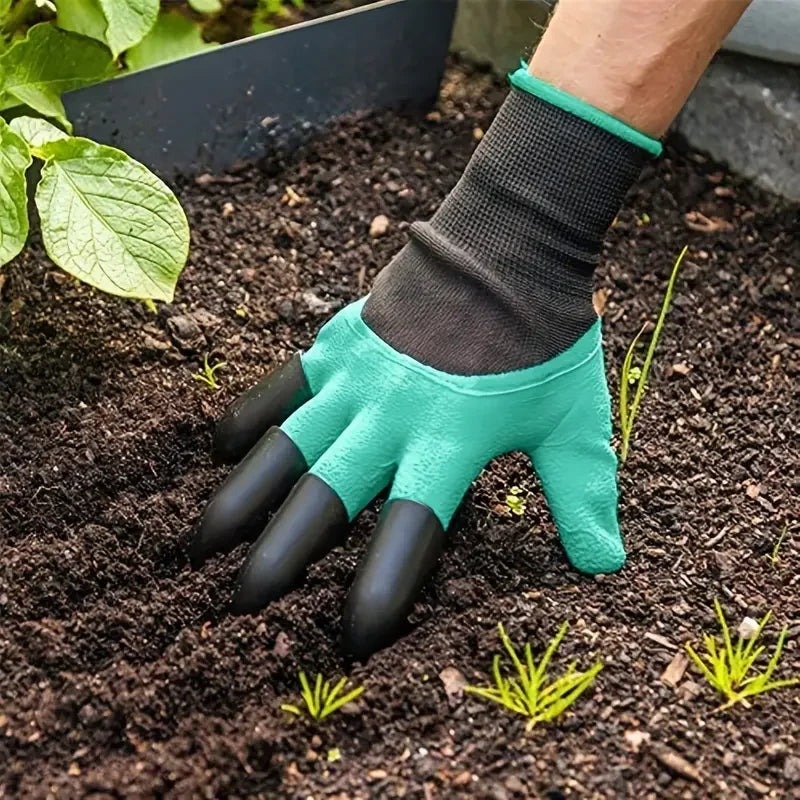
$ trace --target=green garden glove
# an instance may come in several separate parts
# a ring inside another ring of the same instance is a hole
[[[253,612],[297,585],[309,564],[340,542],[353,518],[387,486],[391,490],[344,611],[344,646],[349,653],[361,659],[395,639],[443,545],[448,524],[472,481],[492,458],[515,449],[528,453],[538,474],[569,560],[585,573],[613,572],[626,560],[617,522],[616,458],[610,446],[610,402],[604,372],[600,324],[591,306],[592,276],[604,234],[646,156],[661,146],[625,125],[520,71],[511,78],[515,87],[458,184],[430,222],[412,225],[412,241],[380,275],[370,296],[345,308],[322,328],[312,349],[287,363],[236,401],[219,424],[214,447],[219,460],[241,462],[209,503],[191,546],[193,564],[260,533],[273,507],[283,502],[251,549],[232,604],[236,612]]]

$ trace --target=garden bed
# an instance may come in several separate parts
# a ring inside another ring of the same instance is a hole
[[[341,606],[376,515],[366,511],[349,541],[311,569],[307,584],[257,616],[234,618],[224,613],[243,548],[192,572],[186,546],[205,502],[224,474],[208,458],[212,422],[235,395],[312,339],[323,319],[367,290],[377,271],[404,244],[408,222],[429,216],[456,179],[505,92],[488,77],[451,69],[438,112],[423,121],[390,113],[343,122],[289,156],[223,176],[204,175],[178,188],[193,231],[193,249],[173,304],[152,315],[143,305],[99,295],[52,268],[36,242],[0,274],[0,790],[0,797],[489,797],[789,797],[800,785],[797,689],[765,695],[755,706],[713,714],[719,699],[689,670],[674,690],[659,678],[683,643],[713,629],[712,602],[718,596],[733,619],[770,610],[791,629],[781,674],[800,674],[800,559],[792,530],[775,565],[767,559],[790,513],[797,480],[797,430],[791,419],[797,376],[797,308],[790,291],[800,262],[796,207],[785,206],[697,156],[674,150],[645,171],[609,237],[599,283],[612,291],[605,308],[606,355],[612,388],[631,337],[658,307],[673,261],[686,242],[691,249],[662,338],[632,453],[621,471],[621,519],[631,559],[622,573],[593,581],[569,569],[535,481],[520,457],[505,457],[483,473],[453,529],[451,544],[414,615],[415,631],[351,673],[367,689],[357,705],[316,730],[290,719],[277,706],[296,695],[298,669],[334,676],[346,670],[337,651]],[[523,721],[470,698],[447,698],[439,673],[454,666],[472,683],[485,681],[502,621],[515,639],[541,648],[565,619],[573,623],[562,656],[607,661],[595,687],[558,724],[525,733]],[[191,378],[205,357],[228,362],[216,394]],[[527,509],[520,519],[503,502],[513,485],[524,487]],[[387,235],[370,239],[369,224],[380,213],[391,219]],[[698,773],[670,762],[670,751],[684,756]]]
[[[205,32],[210,40],[221,42],[235,41],[253,35],[253,16],[258,14],[260,5],[257,0],[236,0],[224,5],[222,12],[205,24]],[[299,22],[317,19],[336,13],[350,10],[368,5],[376,0],[307,0],[296,4],[289,0],[281,4],[279,13],[268,15],[263,19],[265,29],[272,26],[277,28],[290,26]]]

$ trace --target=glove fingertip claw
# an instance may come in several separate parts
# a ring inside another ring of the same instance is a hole
[[[432,510],[423,504],[408,500],[392,500],[385,505],[378,524],[347,600],[343,615],[343,649],[347,655],[363,661],[378,650],[394,642],[408,627],[407,617],[427,576],[435,565],[444,544],[445,530]]]
[[[316,475],[307,473],[300,480],[252,547],[239,575],[238,584],[231,606],[232,614],[244,614],[256,612],[293,589],[302,579],[309,565],[320,558],[341,541],[349,523],[347,511],[337,493]]]
[[[568,558],[574,567],[581,572],[591,575],[616,573],[626,564],[626,552],[618,535],[604,534],[603,536],[577,537],[577,539],[565,544]]]
[[[300,356],[296,355],[286,363],[268,375],[234,401],[216,425],[212,442],[212,460],[218,464],[238,463],[244,457],[270,427],[282,424],[287,417],[309,399],[312,393],[305,375]]]

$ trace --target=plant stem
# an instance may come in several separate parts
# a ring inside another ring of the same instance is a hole
[[[0,31],[6,34],[14,34],[18,28],[24,26],[37,11],[35,0],[20,0],[10,11],[6,17],[0,23]]]
[[[620,459],[624,462],[627,456],[630,436],[633,430],[634,422],[645,391],[647,378],[654,354],[665,320],[671,301],[675,283],[679,269],[688,250],[688,246],[684,246],[673,267],[668,283],[667,288],[658,319],[652,336],[630,408],[626,408],[624,414],[621,410],[621,418],[626,420],[627,431],[623,430],[623,439]],[[641,330],[630,347],[633,348],[642,332]],[[630,361],[626,356],[626,362],[630,365]],[[625,401],[627,401],[627,393],[625,392]]]

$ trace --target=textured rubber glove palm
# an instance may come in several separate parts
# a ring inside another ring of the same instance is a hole
[[[391,486],[389,500],[410,500],[428,507],[445,529],[473,480],[492,458],[517,449],[529,454],[540,478],[567,554],[574,567],[586,573],[612,572],[623,566],[624,552],[617,525],[616,458],[610,446],[610,404],[604,371],[599,320],[567,351],[541,365],[507,373],[471,377],[451,375],[426,366],[391,348],[362,322],[362,300],[347,307],[322,328],[315,344],[301,361],[314,397],[292,414],[281,427],[299,449],[311,471],[338,494],[351,520],[386,486]]]
[[[239,398],[218,425],[214,448],[219,460],[240,462],[209,503],[192,544],[192,562],[198,566],[211,553],[227,550],[263,531],[250,552],[239,578],[233,609],[243,613],[258,610],[299,584],[308,566],[341,541],[351,521],[380,491],[391,489],[344,609],[344,646],[348,653],[363,658],[397,638],[425,579],[441,553],[448,524],[472,481],[493,457],[518,449],[528,453],[539,476],[566,552],[574,567],[586,573],[611,572],[623,566],[625,556],[617,521],[616,457],[610,446],[610,402],[604,372],[599,319],[568,350],[540,365],[495,375],[459,376],[435,370],[390,347],[363,322],[363,300],[346,307],[322,328],[314,345]],[[268,512],[282,501],[279,509],[264,529]]]

